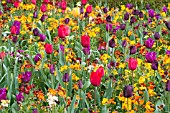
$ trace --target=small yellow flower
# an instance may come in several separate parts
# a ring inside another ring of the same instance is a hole
[[[107,104],[108,100],[107,98],[103,98],[102,102],[102,106],[103,105]]]

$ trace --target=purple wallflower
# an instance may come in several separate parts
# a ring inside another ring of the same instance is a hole
[[[153,9],[149,9],[148,11],[149,17],[153,18],[154,17],[154,13],[155,13]]]
[[[108,10],[105,6],[105,8],[103,8],[103,12],[106,13],[108,12]]]
[[[44,34],[39,34],[40,40],[40,41],[44,42],[46,38],[46,35]]]
[[[6,88],[0,88],[0,102],[2,100],[6,100],[7,99]]]
[[[106,31],[112,31],[112,24],[108,24],[110,23],[106,24]]]
[[[158,61],[156,60],[153,62],[152,63],[151,68],[154,70],[158,70]]]
[[[90,45],[89,47],[83,48],[83,52],[85,55],[89,55],[90,53]]]
[[[133,10],[132,14],[133,13],[135,15],[139,15],[139,10],[135,10],[137,9]]]
[[[55,66],[56,65],[52,64],[50,66],[50,73],[53,74],[54,74],[55,70]]]
[[[167,10],[168,10],[166,6],[163,6],[162,9],[163,12],[167,12]]]
[[[145,57],[147,61],[147,62],[151,63],[155,61],[156,59],[156,52],[147,52],[145,56]]]
[[[166,83],[166,91],[170,91],[170,81],[169,79]]]
[[[134,5],[132,4],[126,4],[126,6],[127,8],[132,9]]]
[[[136,19],[133,15],[130,19],[130,23],[132,24],[132,23],[136,22]]]
[[[63,76],[62,80],[64,81],[62,82],[69,82],[70,77],[68,73],[65,73]]]
[[[151,49],[154,44],[154,40],[151,38],[147,38],[149,39],[145,40],[145,46],[150,49]]]
[[[124,97],[128,98],[132,96],[133,96],[133,87],[130,85],[128,85],[124,87],[123,93]]]
[[[16,95],[16,99],[18,104],[22,102],[24,98],[23,93],[21,91],[20,93]]]
[[[160,19],[160,14],[155,14],[155,17],[157,20]]]
[[[34,58],[34,61],[37,62],[42,58],[41,54],[37,54]]]
[[[114,48],[116,44],[115,45],[115,40],[112,38],[109,42],[109,47]]]
[[[143,12],[139,12],[139,18],[143,18],[144,16]]]
[[[137,50],[136,46],[130,46],[130,55],[133,54],[134,54],[138,51]]]
[[[155,32],[154,34],[154,38],[157,40],[159,40],[160,36],[159,32]]]
[[[27,71],[26,72],[22,74],[22,82],[28,83],[30,81],[32,74],[31,72]]]

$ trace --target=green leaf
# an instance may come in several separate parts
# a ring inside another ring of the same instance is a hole
[[[59,63],[63,66],[65,64],[63,54],[61,50],[60,49],[59,51]],[[60,48],[58,44],[58,46],[59,50]]]
[[[108,89],[107,87],[106,91],[104,95],[104,99],[105,98],[111,99],[110,98],[112,95],[112,88],[113,90],[112,85],[112,81],[111,79],[108,85]]]
[[[68,109],[68,113],[74,113],[74,109],[75,111],[74,106],[74,105],[76,101],[76,95],[74,95],[73,99],[69,108]]]
[[[89,113],[87,109],[86,108],[82,110],[81,113]]]
[[[56,75],[58,82],[59,80],[60,85],[65,88],[64,82],[62,81],[62,77],[61,73],[57,68],[56,66],[57,73],[57,77]]]
[[[86,81],[86,82],[83,86],[82,90],[86,90],[90,85],[90,83],[91,85],[90,80]]]
[[[144,101],[145,103],[149,101],[149,94],[147,90],[148,89],[145,89],[144,96]]]
[[[72,92],[72,80],[71,71],[69,75],[70,75],[70,78],[68,86],[68,96],[72,97],[71,96]]]

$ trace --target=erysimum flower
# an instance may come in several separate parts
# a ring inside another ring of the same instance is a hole
[[[2,100],[6,100],[7,99],[6,95],[7,96],[6,92],[6,88],[0,88],[0,102]]]
[[[81,45],[86,48],[86,47],[90,47],[90,36],[86,35],[82,35],[84,36],[81,36]]]
[[[145,46],[150,49],[151,49],[154,43],[154,40],[152,38],[148,38],[145,42]]]
[[[147,52],[145,56],[145,57],[147,61],[147,62],[151,63],[155,61],[156,59],[156,52]]]
[[[45,50],[47,54],[52,54],[53,52],[53,45],[51,44],[45,44]]]
[[[32,74],[31,72],[27,71],[26,72],[22,74],[22,82],[27,83],[30,81]]]
[[[128,66],[130,70],[135,70],[137,67],[138,63],[137,59],[133,58],[130,58],[129,61]]]
[[[61,24],[58,28],[58,36],[61,38],[65,38],[66,35],[67,37],[70,33],[70,30],[68,26],[62,25]]]
[[[128,98],[132,96],[133,96],[133,87],[130,85],[128,85],[124,87],[123,93],[124,97]]]
[[[16,97],[17,103],[21,103],[23,101],[24,97],[22,92],[20,92],[20,93],[16,95]]]
[[[101,79],[103,75],[104,77],[104,68],[103,67],[99,67],[96,71],[97,72],[92,72],[90,76],[90,81],[93,86],[99,86],[101,83]]]

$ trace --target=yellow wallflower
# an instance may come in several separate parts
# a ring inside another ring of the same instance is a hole
[[[103,98],[102,102],[102,106],[103,105],[107,104],[108,100],[107,98]]]

